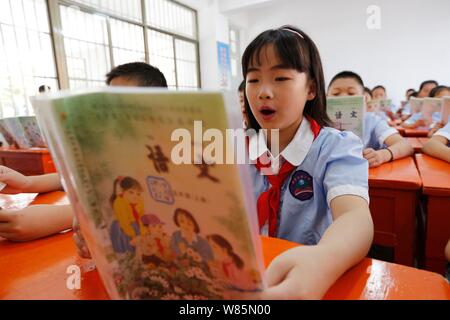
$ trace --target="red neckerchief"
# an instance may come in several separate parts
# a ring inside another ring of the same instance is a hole
[[[257,207],[259,224],[260,230],[268,220],[269,224],[269,237],[275,237],[277,233],[277,222],[279,210],[281,188],[285,180],[292,172],[296,167],[287,161],[284,161],[277,175],[268,175],[266,176],[271,186],[269,189],[261,193],[257,202]],[[316,139],[321,129],[320,125],[314,119],[308,119],[315,140]],[[258,170],[270,166],[270,163],[266,165],[262,165],[258,159],[255,165]]]

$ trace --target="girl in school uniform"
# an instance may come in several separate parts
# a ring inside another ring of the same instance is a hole
[[[363,142],[364,146],[363,155],[369,162],[369,167],[376,167],[386,162],[412,155],[414,151],[407,141],[399,134],[397,130],[389,126],[386,121],[372,112],[366,112],[364,118],[364,129]],[[363,95],[364,91],[364,85],[360,76],[354,72],[348,71],[344,71],[334,76],[329,85],[328,92],[328,96],[342,96]]]
[[[243,75],[246,80],[246,108],[249,121],[249,128],[254,130],[249,139],[249,157],[254,163],[251,167],[254,190],[256,196],[260,230],[262,234],[285,239],[306,245],[288,250],[273,260],[267,270],[266,277],[269,287],[263,292],[262,299],[319,299],[344,272],[364,258],[368,251],[373,237],[373,226],[368,205],[368,164],[362,156],[362,146],[359,139],[352,133],[339,131],[330,127],[330,121],[326,113],[326,101],[323,71],[319,53],[313,41],[302,31],[291,26],[286,26],[273,30],[267,30],[254,39],[246,49],[242,59]]]

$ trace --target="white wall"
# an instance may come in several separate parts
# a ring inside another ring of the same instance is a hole
[[[320,51],[325,72],[325,79],[327,84],[333,75],[342,70],[351,70],[360,74],[369,88],[382,83],[387,89],[389,96],[396,102],[402,99],[407,88],[412,87],[417,89],[422,80],[433,79],[450,86],[450,0],[435,0],[431,1],[417,0],[347,0],[343,1],[325,0],[318,1],[302,0],[278,0],[259,8],[244,9],[237,13],[233,12],[233,16],[248,17],[241,36],[244,48],[258,33],[269,28],[278,27],[284,24],[292,24],[301,28],[314,40]],[[366,12],[367,7],[374,4],[381,8],[381,30],[369,30],[365,24],[369,16]]]

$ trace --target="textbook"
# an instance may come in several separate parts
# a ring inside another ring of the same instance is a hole
[[[410,100],[411,110],[411,114],[420,113],[422,110],[423,103],[424,99],[423,98],[419,98],[411,97]]]
[[[239,104],[225,103],[224,94],[217,92],[177,92],[144,88],[107,88],[88,91],[62,93],[36,97],[32,101],[38,119],[77,217],[84,237],[109,296],[113,299],[239,299],[256,297],[265,287],[263,259],[258,229],[256,207],[247,166],[221,163],[217,156],[220,148],[212,151],[233,124],[233,114],[239,114]]]
[[[0,132],[3,136],[8,145],[19,149],[40,148],[47,147],[44,141],[39,127],[35,117],[33,116],[22,116],[20,117],[16,117],[6,118],[0,119]]]
[[[391,112],[392,102],[392,100],[388,99],[384,99],[386,100],[379,100],[380,107],[380,111],[385,112]]]
[[[363,96],[347,96],[343,97],[327,97],[327,113],[329,117],[332,121],[335,128],[339,130],[346,130],[351,131],[363,140],[363,129],[365,109],[365,101]]]
[[[430,126],[433,122],[433,114],[438,113],[440,113],[442,108],[442,99],[438,98],[425,98],[423,99],[422,110],[422,116],[425,123],[425,126]]]
[[[441,100],[443,100],[442,104],[441,115],[441,122],[445,125],[448,123],[450,115],[450,96],[446,96]]]
[[[371,100],[367,102],[367,112],[372,112],[379,113],[381,109],[381,104],[380,100]]]

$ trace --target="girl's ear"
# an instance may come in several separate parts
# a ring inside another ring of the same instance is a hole
[[[316,97],[317,93],[317,89],[315,81],[311,80],[310,79],[308,87],[308,91],[307,100],[310,101],[314,99]]]

